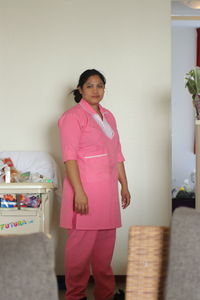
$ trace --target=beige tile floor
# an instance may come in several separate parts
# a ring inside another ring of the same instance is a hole
[[[125,292],[125,276],[121,276],[117,278],[116,277],[116,282],[117,288],[123,289]],[[92,292],[93,291],[93,287],[94,285],[92,281],[91,282],[90,281],[88,285],[87,294],[88,300],[94,300]],[[59,293],[59,300],[65,300],[64,294],[65,296],[65,292],[64,290],[60,290]]]

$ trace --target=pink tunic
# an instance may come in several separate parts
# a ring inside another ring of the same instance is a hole
[[[100,106],[100,110],[103,116],[103,122],[95,111],[86,101],[82,99],[79,104],[64,113],[59,120],[58,125],[59,125],[62,154],[63,161],[72,160],[77,160],[80,172],[80,176],[84,190],[88,197],[89,213],[86,215],[79,214],[74,211],[73,206],[74,193],[71,185],[66,176],[64,180],[61,210],[60,223],[61,227],[68,228],[73,228],[87,230],[111,229],[121,226],[120,207],[118,193],[118,180],[117,163],[124,161],[119,140],[115,119],[111,112]]]

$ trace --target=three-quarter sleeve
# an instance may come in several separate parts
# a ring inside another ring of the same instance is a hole
[[[58,124],[60,135],[61,150],[62,152],[62,158],[64,162],[68,160],[77,160],[77,154],[78,152],[81,133],[81,126],[77,115],[71,112],[67,112],[59,119]]]

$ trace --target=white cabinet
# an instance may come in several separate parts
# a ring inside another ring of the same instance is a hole
[[[0,184],[0,195],[16,195],[17,203],[16,207],[9,208],[0,206],[0,234],[26,234],[30,233],[39,232],[50,233],[50,227],[52,215],[52,211],[54,196],[54,185],[51,183],[11,183],[7,184]],[[20,195],[24,194],[38,194],[41,201],[39,206],[35,208],[33,207],[21,207],[20,202]]]

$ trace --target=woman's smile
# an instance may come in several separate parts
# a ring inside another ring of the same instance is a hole
[[[103,99],[104,94],[105,86],[103,82],[99,76],[95,75],[94,76],[90,76],[86,82],[84,84],[82,88],[79,88],[79,90],[81,94],[83,99],[87,101],[90,105],[95,106]]]

